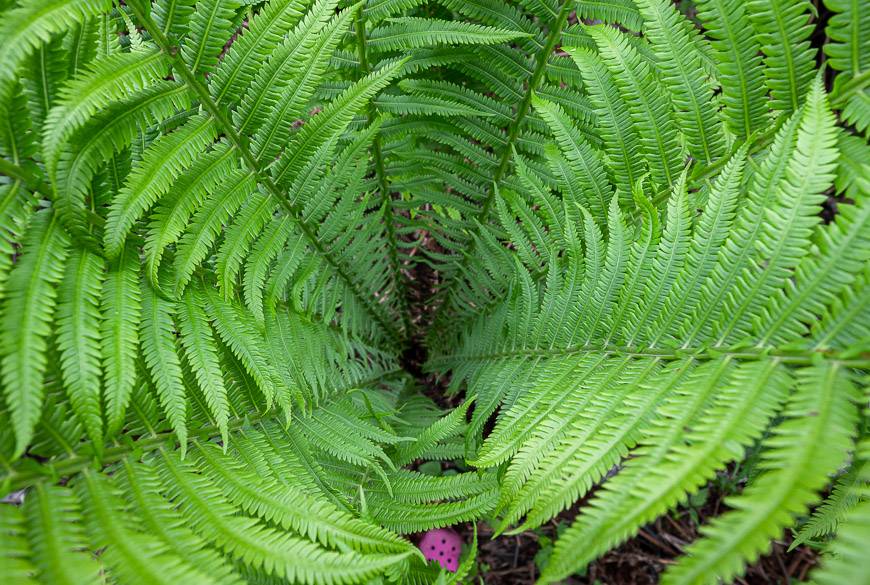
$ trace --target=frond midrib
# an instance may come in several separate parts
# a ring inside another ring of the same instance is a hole
[[[474,354],[452,354],[434,357],[428,364],[427,368],[436,369],[444,365],[471,362],[482,362],[525,357],[562,357],[576,355],[593,355],[604,354],[615,357],[625,356],[641,358],[659,358],[669,361],[691,358],[700,361],[707,361],[725,357],[748,361],[775,358],[783,363],[797,366],[814,364],[820,359],[846,367],[863,369],[870,367],[870,356],[863,352],[857,356],[849,350],[840,351],[823,349],[800,349],[769,347],[740,347],[728,348],[704,346],[671,348],[665,347],[621,346],[609,344],[597,346],[588,345],[549,349],[543,348],[526,348],[515,350]]]
[[[325,249],[317,236],[302,219],[302,210],[283,197],[278,187],[263,170],[250,151],[245,140],[240,136],[211,96],[208,91],[190,70],[182,58],[180,50],[160,29],[149,13],[142,9],[138,2],[134,1],[128,4],[146,30],[150,31],[155,42],[171,59],[174,67],[187,84],[196,94],[202,105],[214,119],[216,123],[242,157],[247,167],[256,174],[258,181],[266,188],[268,192],[285,210],[290,218],[298,227],[314,250],[328,263],[366,310],[391,339],[403,339],[391,322],[390,318],[377,309],[378,305],[374,303],[364,294],[346,271]]]
[[[95,461],[91,454],[79,454],[70,450],[69,455],[46,463],[44,467],[51,471],[51,475],[46,475],[45,470],[17,469],[8,465],[0,473],[0,485],[8,486],[10,492],[46,482],[55,482],[58,478],[76,475],[86,469],[92,468]],[[144,436],[138,440],[105,448],[99,463],[103,467],[116,463],[135,452],[152,452],[164,447],[169,441],[178,437],[175,429],[161,432],[154,432],[149,436]],[[228,435],[241,429],[274,420],[279,421],[285,414],[277,408],[272,410],[230,418],[227,424]],[[404,369],[397,367],[334,390],[336,394],[344,394],[353,389],[370,386],[387,379],[407,373]],[[198,429],[192,429],[188,432],[187,445],[193,445],[197,442],[221,437],[221,430],[217,424],[210,423]]]
[[[488,217],[494,199],[497,195],[499,185],[508,167],[513,150],[513,146],[519,134],[520,127],[530,108],[533,95],[545,72],[549,57],[552,53],[561,36],[561,31],[573,7],[574,3],[568,0],[564,0],[561,8],[551,25],[544,47],[537,55],[537,62],[528,83],[516,113],[509,127],[506,142],[480,211],[475,218],[477,226],[483,225]],[[443,300],[434,321],[439,321],[451,303],[452,292],[458,281],[463,275],[471,256],[471,250],[460,261],[451,281],[444,286],[440,293]],[[471,247],[473,252],[475,239],[470,237]]]

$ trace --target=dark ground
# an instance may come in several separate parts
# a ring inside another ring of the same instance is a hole
[[[687,510],[680,509],[672,515],[664,516],[643,528],[638,535],[600,558],[589,566],[586,576],[572,577],[563,582],[567,585],[656,585],[660,575],[681,554],[685,546],[698,536],[697,525]],[[502,536],[495,540],[490,540],[491,530],[481,522],[478,526],[479,547],[478,556],[480,575],[485,585],[531,585],[539,573],[536,555],[546,556],[562,521],[565,526],[565,520],[557,518],[535,532],[528,532],[515,536]],[[803,579],[815,565],[817,556],[813,550],[805,546],[786,553],[790,539],[775,541],[772,551],[748,568],[744,577],[736,580],[738,584],[753,585],[769,584],[786,585]],[[712,515],[720,500],[711,496],[697,516],[702,519]],[[569,520],[576,510],[565,514]]]

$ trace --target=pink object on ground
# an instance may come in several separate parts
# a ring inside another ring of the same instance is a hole
[[[441,567],[453,572],[457,571],[459,564],[459,558],[462,547],[462,538],[455,532],[448,529],[437,529],[426,532],[420,542],[419,547],[427,560],[437,560]]]

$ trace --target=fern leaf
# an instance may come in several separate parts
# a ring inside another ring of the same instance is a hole
[[[275,374],[269,362],[262,337],[256,326],[252,316],[239,307],[226,301],[212,291],[206,291],[205,296],[211,309],[209,313],[212,318],[215,329],[220,337],[242,363],[266,398],[269,407],[275,396]]]
[[[305,105],[281,95],[285,88],[292,85],[304,95],[312,90],[312,79],[318,79],[322,72],[320,68],[330,55],[318,55],[315,49],[319,35],[327,23],[331,23],[332,34],[324,37],[336,35],[339,22],[346,20],[348,10],[341,20],[334,16],[335,0],[319,0],[286,39],[275,47],[266,65],[257,72],[249,86],[245,88],[244,96],[233,114],[233,121],[240,132],[248,134],[256,132],[270,114],[282,108],[293,108],[298,114]]]
[[[432,503],[416,506],[410,511],[407,506],[396,503],[390,500],[385,500],[372,505],[369,511],[370,516],[386,528],[402,534],[417,532],[422,532],[436,528],[459,524],[474,518],[483,516],[492,511],[498,499],[497,490],[470,497],[461,501]]]
[[[823,562],[822,567],[811,573],[812,580],[822,585],[830,585],[847,582],[852,583],[865,584],[870,574],[867,557],[863,553],[867,537],[870,532],[870,499],[867,499],[868,491],[867,487],[870,475],[867,463],[870,452],[870,442],[864,439],[857,445],[856,454],[859,459],[858,479],[864,483],[858,495],[863,496],[863,500],[850,510],[837,532],[837,537],[831,546],[831,554]]]
[[[713,39],[711,43],[716,63],[717,77],[721,83],[724,120],[730,130],[740,139],[747,140],[755,131],[764,129],[769,111],[761,62],[761,47],[753,32],[745,3],[738,0],[699,0],[698,5],[698,16]]]
[[[307,495],[295,486],[276,486],[265,481],[237,462],[222,454],[216,446],[208,444],[196,444],[202,461],[201,469],[217,483],[229,500],[248,512],[286,528],[295,531],[327,546],[344,545],[361,552],[402,552],[409,550],[409,544],[384,530],[353,517],[324,500]]]
[[[395,14],[401,13],[418,6],[424,3],[424,0],[368,0],[363,8],[362,15],[367,22],[378,22]]]
[[[158,273],[165,249],[179,239],[185,231],[188,221],[197,208],[201,207],[203,202],[216,189],[218,184],[227,179],[235,169],[234,150],[222,141],[212,150],[195,162],[188,171],[173,184],[168,193],[160,202],[151,217],[144,250],[146,258],[147,275],[154,286],[159,286]]]
[[[776,187],[777,205],[767,211],[768,221],[762,224],[755,246],[757,262],[745,276],[731,302],[727,302],[717,332],[720,343],[728,339],[733,340],[738,332],[743,333],[749,326],[749,314],[766,298],[768,293],[779,286],[807,251],[806,243],[813,227],[818,223],[816,207],[824,197],[820,194],[831,184],[837,154],[835,120],[827,104],[827,100],[820,79],[815,79],[801,115],[794,155],[790,160],[780,184]]]
[[[745,164],[746,150],[745,145],[737,151],[711,186],[708,200],[694,230],[690,247],[687,252],[685,262],[671,289],[655,322],[650,328],[652,332],[651,344],[657,343],[661,336],[670,333],[674,324],[680,324],[688,317],[698,301],[700,289],[708,275],[715,269],[718,252],[728,235],[736,213],[743,170]]]
[[[101,258],[84,250],[80,250],[73,253],[68,260],[65,274],[59,290],[59,302],[57,316],[57,344],[60,351],[60,363],[64,384],[74,412],[82,422],[98,453],[102,450],[103,424],[100,394],[101,368],[100,294],[104,273],[104,263]]]
[[[106,11],[112,6],[109,0],[26,0],[17,7],[5,13],[3,25],[0,29],[0,38],[4,39],[0,47],[0,78],[7,79],[12,78],[21,62],[44,43],[48,42],[52,35],[66,30],[90,17]]]
[[[808,521],[802,525],[789,547],[789,551],[808,542],[813,539],[836,534],[839,526],[845,517],[849,515],[861,498],[862,491],[866,489],[866,476],[869,474],[865,471],[866,463],[860,462],[852,466],[852,469],[837,480],[830,494],[821,505],[817,507]]]
[[[639,9],[644,18],[644,34],[651,42],[665,84],[669,89],[678,124],[687,141],[689,153],[699,161],[712,162],[724,153],[725,143],[723,129],[714,106],[712,86],[708,82],[702,63],[702,57],[694,46],[700,38],[694,28],[689,28],[675,6],[660,0],[639,0]]]
[[[747,4],[749,16],[764,54],[766,84],[773,98],[771,105],[772,109],[788,112],[796,111],[800,107],[802,98],[810,90],[814,72],[815,51],[811,46],[809,38],[813,28],[810,24],[810,2],[803,0],[785,0],[761,1],[753,0]]]
[[[200,74],[207,74],[213,70],[224,47],[234,32],[233,28],[235,12],[243,5],[242,0],[199,0],[190,19],[189,30],[181,51],[182,56],[192,72]]]
[[[761,444],[766,447],[761,464],[764,471],[740,495],[729,498],[726,502],[732,509],[702,529],[704,537],[687,549],[687,555],[669,569],[663,578],[665,583],[691,583],[717,579],[729,580],[742,572],[743,563],[753,561],[769,547],[768,541],[794,522],[795,513],[802,511],[817,498],[817,492],[827,484],[829,475],[842,464],[852,444],[853,422],[857,414],[852,401],[858,397],[848,373],[835,363],[798,370],[796,391],[785,408],[786,420],[775,427],[773,434]]]
[[[134,223],[161,197],[167,193],[173,180],[186,168],[190,166],[206,146],[214,140],[216,132],[213,122],[209,117],[200,115],[191,119],[180,129],[157,140],[143,155],[142,161],[132,169],[126,184],[113,201],[106,222],[104,241],[106,253],[109,258],[115,258]]]
[[[219,366],[217,347],[204,310],[205,299],[191,289],[187,289],[179,304],[179,322],[182,344],[185,350],[185,355],[193,370],[199,387],[203,394],[210,412],[214,416],[225,449],[228,442],[228,426],[229,410],[227,402],[227,393]]]
[[[6,577],[12,582],[22,585],[34,585],[39,582],[33,578],[38,571],[30,561],[32,554],[29,544],[26,538],[26,529],[24,516],[21,510],[14,506],[8,505],[0,508],[0,533],[3,537],[0,553],[1,563],[4,568]]]
[[[21,81],[28,99],[28,104],[31,118],[37,128],[41,127],[53,106],[57,103],[62,87],[66,81],[68,71],[67,60],[68,56],[61,38],[53,37],[45,44],[39,47],[26,60],[24,66],[29,70],[33,70],[33,76],[25,76]]]
[[[835,347],[850,347],[857,346],[865,340],[870,332],[870,320],[866,319],[867,309],[870,304],[870,289],[867,284],[870,279],[870,271],[865,267],[864,271],[856,275],[855,280],[851,286],[845,289],[840,297],[834,300],[830,306],[816,323],[812,325],[810,347],[821,349],[827,349]]]
[[[352,552],[332,552],[285,533],[280,532],[249,517],[237,515],[236,508],[226,501],[217,488],[200,476],[193,474],[186,465],[169,455],[164,455],[158,472],[171,487],[171,492],[196,531],[234,557],[254,567],[262,567],[268,572],[281,578],[313,585],[317,583],[338,584],[361,581],[404,559],[407,554],[385,555],[368,554],[364,557]]]
[[[144,359],[156,388],[160,403],[180,443],[182,454],[185,452],[187,443],[187,419],[186,391],[183,381],[183,375],[177,350],[175,329],[173,321],[176,311],[175,304],[164,299],[151,287],[143,281],[142,286],[142,325],[140,339]]]
[[[630,516],[637,503],[633,496],[641,483],[647,481],[647,473],[661,463],[670,450],[682,443],[685,428],[697,420],[711,404],[714,390],[733,371],[733,363],[728,359],[713,361],[697,367],[690,358],[674,362],[662,372],[661,381],[656,384],[664,389],[668,398],[659,410],[659,416],[653,418],[642,430],[641,446],[634,451],[635,457],[625,463],[624,467],[617,475],[606,482],[591,503],[558,540],[550,560],[541,577],[542,582],[552,582],[581,568],[608,549],[623,541],[636,530],[642,520]],[[579,542],[593,544],[582,548],[582,554],[577,554]],[[665,510],[660,509],[654,512],[653,518]]]
[[[658,315],[674,283],[678,277],[680,269],[689,250],[692,219],[690,215],[685,171],[675,184],[672,195],[668,202],[666,220],[661,240],[651,265],[651,273],[644,284],[642,299],[636,310],[630,310],[628,318],[623,327],[626,345],[633,346],[638,344],[641,331],[649,321]]]
[[[638,427],[647,419],[661,397],[660,391],[650,381],[658,381],[659,361],[654,359],[632,361],[624,358],[611,360],[585,380],[577,397],[563,403],[552,416],[545,420],[512,460],[502,482],[502,501],[506,508],[500,528],[517,521],[523,514],[529,513],[523,528],[536,527],[578,499],[601,477],[616,464],[619,458],[636,440]],[[626,395],[633,389],[635,404],[626,417],[618,411],[621,403],[631,401]]]
[[[725,243],[720,249],[718,258],[708,279],[703,285],[691,318],[685,321],[681,327],[680,337],[686,343],[693,343],[709,335],[726,296],[733,288],[750,261],[755,250],[754,244],[764,224],[758,220],[764,209],[775,201],[776,187],[783,178],[795,151],[797,135],[800,119],[794,114],[779,130],[769,151],[749,183],[744,208],[737,216],[734,226]]]
[[[160,494],[160,485],[153,474],[143,474],[141,466],[134,465],[128,457],[123,461],[124,473],[115,474],[114,478],[119,478],[119,486],[127,501],[132,502],[130,518],[135,517],[143,532],[152,535],[164,543],[166,552],[180,556],[214,581],[223,585],[241,585],[243,581],[229,561],[192,531],[183,516],[178,513],[174,504]]]
[[[633,193],[641,216],[641,225],[638,235],[632,243],[630,248],[625,280],[620,290],[615,312],[608,316],[606,327],[605,341],[609,342],[623,329],[623,325],[631,316],[632,305],[631,300],[643,294],[645,283],[661,237],[658,213],[651,203],[644,196],[640,183]]]
[[[620,508],[624,516],[618,518],[614,533],[633,525],[632,532],[667,509],[683,501],[691,493],[703,486],[726,463],[743,455],[743,449],[757,439],[781,403],[790,384],[790,378],[781,363],[773,361],[743,364],[733,372],[712,405],[691,428],[687,436],[670,448],[668,454],[649,471],[658,478],[654,481],[647,481],[637,487],[631,509]]]
[[[220,184],[199,209],[195,211],[192,219],[178,242],[174,259],[175,271],[174,283],[176,296],[180,295],[189,282],[195,270],[204,260],[226,222],[257,189],[253,174],[236,170],[232,173]]]
[[[38,482],[29,496],[23,512],[28,520],[28,536],[33,562],[37,569],[41,581],[67,585],[87,583],[100,583],[101,565],[81,550],[85,544],[85,538],[80,525],[81,511],[78,500],[70,489],[54,486],[47,486]]]
[[[110,264],[103,283],[101,308],[103,319],[101,329],[101,350],[103,362],[107,436],[119,430],[124,418],[125,411],[130,400],[133,386],[136,380],[136,365],[139,342],[139,328],[141,317],[141,293],[138,280],[138,255],[135,249],[126,246],[116,260]]]
[[[597,221],[602,225],[606,225],[608,207],[612,196],[612,189],[604,173],[598,154],[581,136],[561,107],[545,100],[533,96],[532,101],[535,108],[542,116],[550,127],[564,155],[570,163],[575,179],[579,182],[584,198],[575,202],[586,207]]]
[[[316,153],[318,147],[333,136],[342,133],[354,116],[373,95],[385,87],[399,73],[403,62],[396,62],[368,75],[344,91],[321,112],[301,128],[288,145],[283,156],[279,159],[273,172],[275,182],[279,185],[284,184],[289,177],[293,177],[304,168],[305,162]]]
[[[98,548],[106,547],[101,557],[114,574],[133,584],[163,584],[168,585],[182,581],[202,583],[217,583],[213,578],[188,566],[182,558],[168,553],[162,545],[152,536],[129,530],[129,521],[121,510],[122,506],[115,487],[105,478],[86,471],[80,490],[85,509],[88,513],[86,517],[91,540]]]
[[[216,270],[220,287],[225,297],[231,297],[236,287],[236,280],[243,261],[249,250],[249,246],[255,239],[257,235],[272,218],[278,204],[270,198],[259,193],[255,193],[245,201],[234,222],[227,230],[217,254]],[[200,246],[196,255],[205,255],[206,251]],[[188,264],[190,272],[194,268],[193,264]],[[206,230],[204,236],[209,235]],[[215,212],[221,211],[218,207]],[[187,271],[181,274],[187,275]]]
[[[453,410],[447,415],[434,423],[418,435],[414,443],[407,447],[399,447],[396,456],[399,465],[408,463],[424,455],[426,451],[434,446],[439,442],[458,434],[462,429],[467,411],[471,404],[471,399],[459,407]]]
[[[259,66],[275,49],[281,41],[285,32],[292,29],[302,16],[307,0],[272,0],[249,19],[248,26],[233,43],[222,60],[218,64],[209,85],[209,89],[216,103],[231,106],[242,99],[242,93],[254,78]]]
[[[583,0],[578,6],[578,17],[587,20],[600,20],[604,22],[620,24],[633,31],[640,31],[643,23],[643,18],[633,0]]]
[[[84,126],[96,112],[116,101],[128,98],[152,83],[164,77],[168,72],[168,63],[162,53],[149,48],[144,50],[114,54],[91,63],[77,76],[70,81],[61,89],[57,105],[51,109],[44,125],[43,149],[49,169],[53,174],[63,146],[77,130]]]
[[[313,20],[312,26],[303,32],[292,54],[282,62],[277,79],[289,77],[288,84],[275,86],[273,81],[268,87],[269,97],[263,107],[253,114],[258,118],[262,118],[263,122],[254,135],[252,142],[253,152],[261,160],[272,161],[287,143],[293,124],[302,117],[303,108],[311,97],[326,71],[330,56],[347,31],[353,10],[345,10],[324,24],[322,29],[316,19],[307,18],[300,27]],[[330,14],[333,2],[320,2],[315,9],[319,8],[324,17]]]
[[[572,48],[569,52],[580,70],[585,85],[596,106],[597,123],[599,131],[604,143],[605,155],[620,197],[624,201],[628,201],[633,188],[643,175],[646,167],[643,158],[640,154],[640,138],[637,130],[631,122],[631,116],[627,105],[620,95],[611,74],[597,54],[580,48]]]
[[[378,27],[371,31],[367,45],[372,52],[384,52],[440,45],[481,44],[496,44],[527,36],[527,33],[499,29],[470,23],[413,17],[394,18],[390,24]]]
[[[266,275],[271,265],[293,234],[293,223],[286,217],[273,219],[266,227],[256,242],[246,263],[243,284],[244,297],[246,304],[258,321],[262,322],[264,318],[263,305],[263,292]]]
[[[657,186],[661,189],[669,189],[674,185],[683,166],[683,158],[679,140],[679,132],[673,119],[667,97],[649,65],[626,39],[624,35],[609,27],[599,25],[585,28],[596,42],[601,57],[612,74],[617,86],[626,97],[631,115],[640,135],[640,143],[650,165],[650,171]]]
[[[2,373],[5,400],[12,414],[12,423],[16,441],[15,456],[23,454],[32,438],[34,428],[39,418],[43,399],[43,379],[47,366],[47,338],[52,329],[51,324],[56,298],[55,286],[62,278],[70,240],[61,227],[57,214],[48,208],[36,213],[31,221],[24,240],[24,253],[11,272],[5,286],[5,295],[3,300]]]
[[[94,117],[71,138],[71,148],[62,150],[57,166],[56,180],[54,181],[56,206],[65,224],[77,236],[88,235],[88,228],[86,199],[91,182],[100,164],[115,153],[130,145],[136,136],[150,124],[167,118],[179,110],[189,106],[188,90],[185,86],[174,82],[165,81],[150,86],[129,99],[114,103]]]
[[[154,17],[164,34],[170,34],[177,38],[181,38],[187,32],[190,20],[194,13],[196,0],[162,0],[153,4],[153,9]]]
[[[759,343],[771,343],[782,345],[794,340],[806,332],[807,326],[813,324],[817,317],[851,282],[870,258],[870,244],[868,240],[870,216],[866,199],[862,198],[853,206],[843,204],[836,222],[827,229],[819,231],[816,246],[817,252],[806,255],[795,268],[794,279],[787,282],[785,291],[777,291],[769,300],[756,323],[756,330],[759,334]],[[857,188],[862,189],[870,188],[870,183],[859,178]]]

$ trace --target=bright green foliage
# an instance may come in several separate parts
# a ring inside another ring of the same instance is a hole
[[[826,0],[824,28],[810,0],[697,0],[691,21],[669,0],[125,0],[0,0],[0,487],[13,503],[0,504],[0,567],[9,583],[217,583],[393,584],[460,583],[475,572],[477,536],[454,575],[424,561],[410,535],[438,527],[487,521],[498,535],[537,528],[584,500],[537,577],[553,583],[582,570],[754,452],[752,474],[663,575],[662,583],[730,583],[786,533],[824,549],[815,584],[869,583],[870,499],[867,372],[870,367],[870,85],[870,13],[860,0]],[[419,390],[420,368],[445,380],[453,409],[443,409]]]

